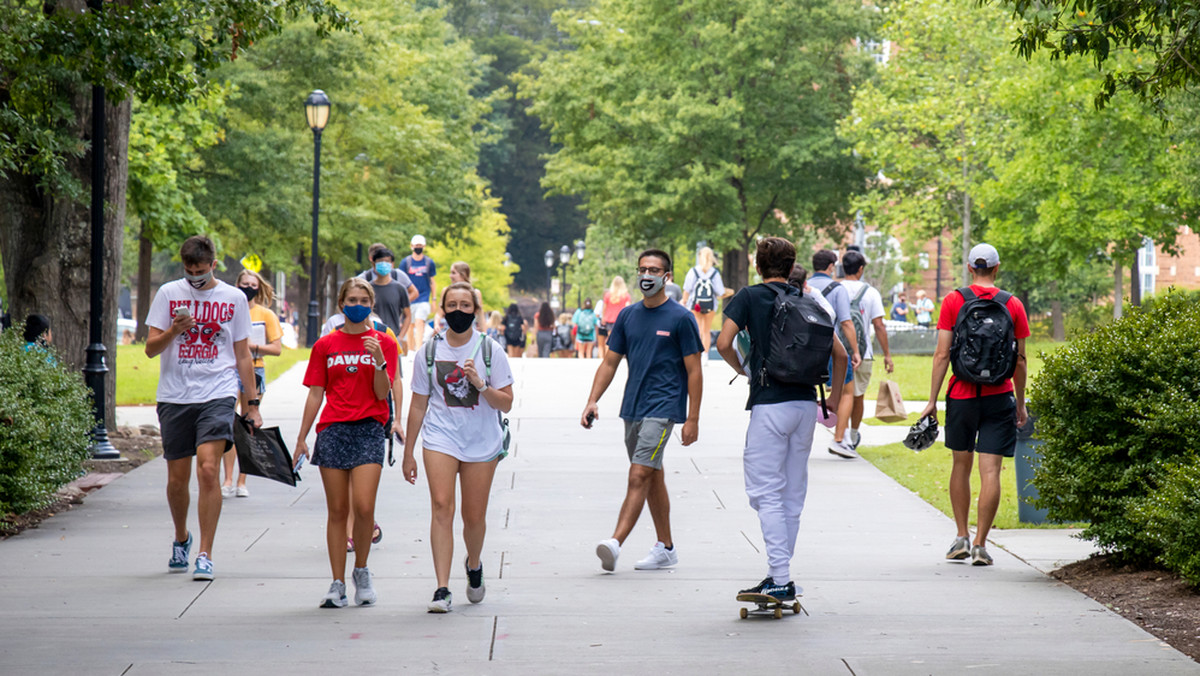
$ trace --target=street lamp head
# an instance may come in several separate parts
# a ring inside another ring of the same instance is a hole
[[[571,251],[570,247],[564,244],[560,249],[559,256],[560,261],[564,266],[569,262]]]
[[[554,254],[552,250],[547,250],[544,255],[544,261],[546,269],[552,268],[554,264]]]
[[[577,257],[580,262],[583,260],[585,253],[586,245],[584,240],[578,240],[575,245],[575,249]]]
[[[329,119],[331,107],[331,101],[322,90],[314,90],[307,98],[305,102],[305,111],[308,124],[314,132],[319,132],[324,129]]]
[[[503,266],[507,267],[511,265],[512,259],[511,253],[506,251],[504,257]]]

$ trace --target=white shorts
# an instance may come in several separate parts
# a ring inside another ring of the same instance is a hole
[[[423,321],[427,321],[431,313],[431,304],[428,302],[419,302],[417,303],[412,303],[411,308],[414,320]]]

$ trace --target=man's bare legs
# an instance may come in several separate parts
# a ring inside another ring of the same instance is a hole
[[[626,497],[620,509],[617,525],[612,537],[622,544],[631,532],[641,514],[644,505],[648,502],[658,538],[668,548],[673,546],[669,520],[669,497],[665,484],[665,476],[663,470],[634,463],[630,467]]]
[[[984,546],[998,509],[1000,498],[1000,474],[1004,458],[997,454],[981,453],[979,457],[979,472],[981,479],[981,485],[977,508],[977,530],[973,545]],[[969,537],[969,512],[971,495],[970,478],[975,452],[954,451],[952,472],[949,489],[952,506],[959,537]]]

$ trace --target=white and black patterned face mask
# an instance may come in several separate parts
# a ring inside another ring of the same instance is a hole
[[[210,269],[210,271],[201,275],[193,275],[185,273],[185,278],[192,287],[198,290],[201,289],[209,283],[213,276],[213,273]]]
[[[658,276],[647,274],[643,274],[638,276],[638,287],[646,297],[651,297],[658,294],[665,287],[665,276]]]

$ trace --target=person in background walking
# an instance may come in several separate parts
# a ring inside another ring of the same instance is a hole
[[[309,455],[306,439],[320,410],[321,414],[311,463],[319,467],[327,504],[326,540],[333,580],[319,607],[336,609],[347,605],[345,580],[347,529],[349,512],[354,511],[355,562],[352,577],[355,584],[355,602],[361,605],[374,604],[377,599],[368,565],[377,490],[383,464],[389,415],[387,397],[396,378],[399,354],[397,341],[373,327],[371,314],[375,301],[373,285],[354,277],[343,282],[338,295],[338,305],[347,322],[341,328],[320,338],[314,345],[303,382],[309,388],[293,459],[294,464]]]
[[[248,346],[254,360],[253,364],[259,399],[265,394],[265,365],[264,356],[280,356],[282,352],[282,328],[271,307],[274,302],[274,291],[270,284],[253,270],[243,269],[234,283],[245,295],[248,301],[251,324],[251,331]],[[225,453],[223,460],[225,478],[222,487],[222,496],[226,498],[236,496],[241,498],[250,497],[246,482],[246,474],[238,472],[236,490],[233,484],[233,475],[237,453]],[[243,415],[247,415],[247,394],[242,388],[239,393],[239,407]]]
[[[916,315],[917,324],[924,328],[930,328],[932,321],[932,313],[935,308],[933,301],[927,297],[924,290],[918,290],[916,293],[916,300],[914,308]]]
[[[696,441],[703,383],[700,353],[702,348],[695,320],[683,306],[668,299],[664,290],[672,268],[669,253],[651,248],[638,256],[638,285],[645,299],[620,312],[610,331],[608,351],[599,366],[580,422],[588,430],[599,415],[598,401],[611,383],[623,357],[627,362],[627,380],[620,412],[625,428],[624,438],[630,465],[626,492],[612,536],[597,543],[596,553],[604,570],[613,572],[622,546],[630,534],[644,508],[648,504],[658,540],[645,558],[635,563],[635,570],[673,567],[678,561],[670,527],[670,507],[663,466],[664,447],[675,425],[682,422],[682,444],[687,447]]]
[[[451,265],[449,275],[451,283],[462,283],[471,284],[471,272],[469,264],[463,261],[457,261]],[[481,333],[487,330],[481,294],[478,289],[474,289],[477,311],[477,316],[475,329]]]
[[[835,437],[844,436],[848,430],[850,437],[847,441],[855,451],[862,440],[859,429],[864,410],[864,400],[871,380],[874,357],[873,337],[877,338],[883,353],[885,370],[890,375],[894,369],[887,332],[883,320],[884,310],[881,296],[878,290],[862,280],[866,263],[865,257],[857,251],[848,251],[843,257],[844,279],[842,283],[851,298],[851,312],[859,312],[865,336],[865,350],[861,353],[862,360],[854,370],[854,385],[844,389],[839,409],[843,413],[839,417],[835,430]]]
[[[909,322],[909,307],[906,300],[906,292],[900,291],[891,311],[891,319],[896,321]]]
[[[44,351],[52,342],[53,337],[50,319],[43,314],[29,314],[25,320],[23,337],[26,344],[25,351],[37,350]]]
[[[436,282],[437,266],[432,259],[424,255],[426,241],[423,235],[413,235],[410,244],[412,254],[404,258],[397,267],[408,275],[418,292],[417,296],[412,302],[412,315],[413,319],[411,335],[408,339],[408,349],[414,349],[423,343],[425,329],[431,314],[432,305],[436,303]]]
[[[527,342],[527,327],[526,322],[516,303],[510,303],[504,317],[504,332],[507,355],[511,358],[519,358],[523,356]]]
[[[851,298],[846,288],[832,278],[837,265],[838,257],[836,253],[830,250],[819,250],[812,257],[814,273],[808,281],[809,285],[823,294],[835,310],[835,327],[850,358],[844,376],[843,384],[848,384],[853,381],[855,369],[861,361],[856,332],[851,315]],[[850,444],[846,442],[844,432],[839,438],[835,430],[835,436],[828,448],[829,453],[845,458],[855,458],[859,457]],[[835,380],[844,374],[837,372],[836,376],[830,361],[830,379],[827,384],[831,390]],[[843,397],[847,390],[843,389]]]
[[[193,539],[187,528],[193,455],[196,459],[200,542],[192,579],[204,581],[214,580],[213,545],[222,505],[220,478],[222,455],[231,447],[239,381],[243,390],[251,395],[246,404],[246,416],[255,427],[262,426],[252,358],[248,345],[251,323],[246,294],[215,278],[216,249],[208,237],[192,236],[180,248],[185,278],[162,285],[152,300],[146,319],[149,332],[144,351],[149,358],[161,355],[156,399],[164,458],[167,462],[167,497],[175,532],[168,571],[186,573]]]
[[[468,581],[466,596],[471,603],[481,603],[485,594],[481,556],[486,529],[486,512],[494,473],[500,460],[507,454],[501,415],[511,410],[513,377],[507,358],[489,338],[472,330],[478,309],[475,304],[476,290],[464,282],[449,285],[442,296],[442,311],[447,323],[447,332],[433,336],[416,357],[408,424],[411,432],[405,444],[402,469],[406,480],[415,484],[417,469],[415,456],[418,434],[430,493],[432,513],[430,539],[438,588],[427,608],[430,613],[450,612],[452,595],[448,587],[454,547],[455,482],[462,486],[461,508],[466,556],[464,564]]]
[[[612,280],[609,287],[603,295],[603,308],[600,316],[601,322],[597,329],[597,342],[602,360],[607,354],[607,340],[611,326],[615,323],[617,316],[631,301],[625,281],[620,275],[615,275]]]
[[[711,332],[717,301],[726,294],[720,272],[715,266],[715,258],[713,250],[708,247],[702,247],[697,254],[696,265],[688,271],[684,281],[682,303],[692,311],[697,321],[704,350],[703,355],[707,359],[711,345]]]
[[[584,300],[583,306],[577,310],[572,318],[572,322],[576,330],[576,337],[577,357],[582,358],[592,358],[595,345],[598,318],[593,310],[591,298]]]
[[[553,352],[560,358],[570,358],[575,356],[576,351],[574,342],[574,328],[571,314],[563,313],[558,316],[554,330],[553,341],[552,339]]]
[[[535,318],[536,330],[536,339],[538,358],[548,358],[550,355],[555,325],[555,318],[552,310],[548,302],[543,302]]]
[[[488,316],[487,328],[485,332],[488,337],[494,340],[503,347],[506,346],[504,332],[504,318],[501,312],[497,311],[492,311]]]
[[[380,246],[371,253],[374,268],[359,276],[372,284],[375,297],[374,312],[380,319],[397,337],[405,335],[412,321],[410,297],[415,294],[415,285],[411,284],[407,287],[398,279],[409,280],[406,274],[394,268],[394,253],[385,246]],[[401,369],[400,378],[404,377]]]

